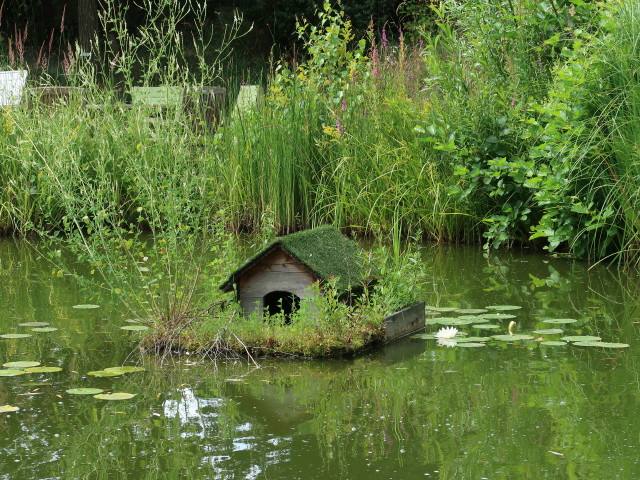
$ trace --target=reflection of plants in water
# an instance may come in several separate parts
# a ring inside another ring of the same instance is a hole
[[[433,305],[474,308],[496,303],[510,303],[523,306],[523,312],[528,318],[528,322],[546,317],[572,317],[580,320],[580,324],[589,327],[582,333],[596,333],[604,328],[608,330],[630,324],[638,314],[639,283],[633,280],[636,276],[628,272],[609,269],[602,265],[591,267],[584,262],[563,258],[541,257],[535,254],[515,255],[509,252],[496,252],[483,257],[471,249],[462,249],[454,255],[447,249],[434,250],[430,255],[433,277],[439,280],[434,289],[436,296],[428,302]],[[526,322],[523,327],[533,326]],[[616,336],[607,335],[610,339]]]

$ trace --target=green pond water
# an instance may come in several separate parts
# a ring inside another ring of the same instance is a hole
[[[135,349],[140,332],[120,330],[128,318],[114,299],[102,299],[80,289],[71,278],[52,275],[52,267],[24,244],[0,240],[0,334],[21,333],[32,335],[24,338],[0,338],[0,364],[27,360],[62,369],[57,372],[32,373],[0,378],[0,406],[9,405],[20,409],[0,414],[0,479],[368,479],[640,479],[640,340],[639,277],[601,266],[590,269],[582,262],[525,253],[502,253],[486,258],[479,249],[426,247],[423,258],[433,278],[417,290],[430,306],[480,309],[489,305],[515,305],[522,309],[502,312],[515,315],[515,334],[526,334],[538,329],[562,328],[563,334],[533,334],[534,341],[490,341],[477,348],[439,346],[434,339],[408,338],[353,360],[258,360],[260,369],[244,361],[213,364],[184,358],[161,365],[155,358],[141,358]],[[550,346],[536,339],[556,340],[566,335],[591,335],[631,346],[622,349],[576,346]],[[135,394],[134,398],[113,401],[67,393],[68,388],[90,388]],[[480,330],[466,324],[457,328],[473,337],[508,333],[509,318],[497,318],[497,330]],[[89,372],[122,365],[139,365],[146,370],[113,377],[94,377]],[[31,322],[47,322],[55,331],[32,331]],[[552,324],[543,319],[576,319],[574,323]],[[84,304],[99,304],[99,309],[72,308]],[[457,317],[460,313],[438,314]]]

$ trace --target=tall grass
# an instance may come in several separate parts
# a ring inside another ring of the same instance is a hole
[[[602,111],[600,123],[604,124],[609,134],[608,142],[610,153],[604,160],[610,180],[609,189],[610,203],[616,206],[623,238],[619,249],[627,255],[637,259],[640,248],[640,84],[637,73],[640,68],[640,6],[633,2],[623,2],[616,8],[612,9],[612,15],[609,19],[607,34],[599,46],[603,72],[607,79],[606,96],[598,102]]]
[[[420,43],[407,43],[400,31],[393,46],[385,34],[355,38],[348,20],[329,5],[318,11],[318,21],[298,25],[302,55],[293,63],[279,62],[269,71],[265,99],[252,111],[226,115],[215,135],[202,135],[191,129],[192,121],[179,105],[160,113],[120,106],[114,89],[144,85],[201,85],[222,80],[235,86],[241,80],[225,78],[223,67],[229,33],[221,33],[222,47],[213,49],[202,3],[154,0],[178,19],[188,15],[198,23],[193,40],[163,26],[162,19],[143,26],[136,36],[127,31],[118,2],[107,2],[105,22],[116,34],[118,42],[102,43],[92,62],[75,61],[69,71],[69,83],[84,87],[85,100],[50,107],[35,104],[3,111],[0,120],[0,230],[6,233],[55,232],[83,234],[83,242],[102,227],[122,229],[123,237],[145,231],[173,242],[176,250],[200,229],[217,231],[221,224],[234,231],[259,231],[266,222],[282,233],[324,223],[385,237],[420,236],[437,241],[476,241],[484,234],[494,245],[533,242],[587,256],[603,257],[615,252],[638,250],[637,118],[640,98],[635,77],[638,65],[636,6],[625,1],[621,7],[566,4],[541,5],[528,0],[446,3],[433,8]],[[599,28],[604,12],[616,11],[603,31]],[[606,85],[589,72],[593,67],[608,79]],[[593,53],[601,39],[601,53]]]

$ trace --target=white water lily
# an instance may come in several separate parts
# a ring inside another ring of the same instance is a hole
[[[443,327],[435,334],[435,338],[440,339],[447,339],[452,338],[458,333],[458,329],[454,327]]]

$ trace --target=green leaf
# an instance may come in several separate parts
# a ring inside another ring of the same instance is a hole
[[[142,331],[149,330],[149,326],[139,325],[127,325],[126,326],[122,326],[119,328],[123,330],[134,331]]]
[[[86,374],[88,375],[98,377],[108,377],[119,376],[123,374],[125,372],[119,372],[121,373],[115,372],[108,372],[104,370],[100,370],[102,371],[91,371]]]
[[[514,334],[512,335],[507,334],[503,335],[496,335],[492,336],[492,339],[499,341],[518,341],[533,340],[534,338],[533,336],[524,334]]]
[[[568,324],[577,322],[577,320],[576,319],[564,318],[555,319],[549,318],[544,319],[540,320],[545,323],[556,324]]]
[[[21,375],[25,374],[25,370],[11,369],[0,369],[0,377],[9,377]]]
[[[0,406],[0,413],[8,413],[17,411],[21,408],[15,406],[7,405],[4,405]]]
[[[485,307],[486,309],[498,311],[504,311],[517,310],[522,308],[521,306],[511,305],[490,305]]]
[[[32,373],[52,373],[62,371],[62,368],[58,367],[48,366],[43,366],[39,367],[33,367],[25,368],[25,372]]]
[[[540,342],[540,345],[551,346],[563,346],[567,345],[567,342],[561,341],[554,341],[548,340],[550,341],[544,341]]]
[[[552,329],[554,328],[550,329],[541,329],[533,330],[533,332],[532,333],[544,335],[548,335],[561,334],[563,333],[563,330],[558,328]]]
[[[105,400],[125,400],[130,399],[136,396],[136,394],[127,393],[123,392],[114,392],[116,393],[104,394],[100,394],[94,395],[94,398]]]
[[[8,362],[3,364],[3,367],[12,368],[19,368],[36,367],[40,365],[41,365],[41,363],[36,361],[15,361],[13,362]]]
[[[597,336],[583,335],[579,336],[567,336],[561,337],[561,340],[571,342],[596,342],[601,340],[601,338]]]
[[[114,372],[120,374],[128,373],[139,372],[145,371],[145,368],[136,366],[120,366],[118,367],[109,367],[104,369],[105,372]]]
[[[102,393],[104,391],[103,389],[95,388],[74,388],[66,390],[66,394],[67,393],[74,395],[93,395]]]

